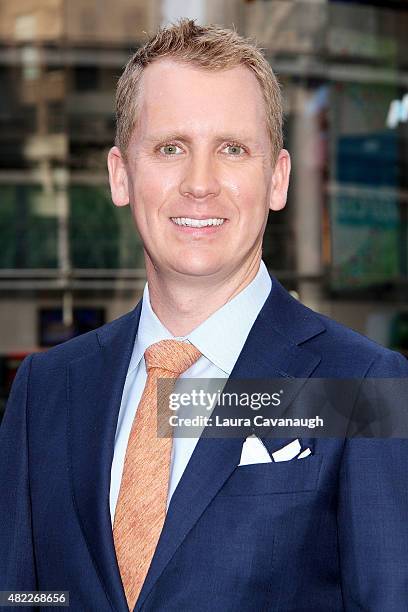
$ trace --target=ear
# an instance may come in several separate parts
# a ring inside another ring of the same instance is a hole
[[[109,151],[107,160],[109,175],[109,179],[112,199],[114,204],[119,207],[124,206],[129,204],[129,197],[128,180],[125,162],[118,147],[114,146]]]
[[[280,152],[273,172],[269,208],[274,211],[278,211],[284,208],[287,198],[287,194],[289,183],[289,179],[291,167],[291,163],[290,156],[287,150],[283,149]]]

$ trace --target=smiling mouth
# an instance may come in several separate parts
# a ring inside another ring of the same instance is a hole
[[[197,219],[185,217],[171,217],[172,222],[179,226],[188,227],[199,228],[215,226],[221,226],[227,219],[221,218],[217,218]]]

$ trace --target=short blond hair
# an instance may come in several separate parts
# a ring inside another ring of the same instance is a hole
[[[267,129],[271,145],[272,161],[274,165],[283,146],[282,124],[283,120],[282,98],[279,83],[269,63],[256,43],[242,37],[234,30],[226,29],[216,25],[200,26],[193,20],[183,18],[170,26],[162,28],[131,56],[118,82],[116,96],[116,144],[125,156],[137,120],[138,110],[138,96],[143,70],[154,61],[160,58],[170,58],[205,70],[220,71],[243,65],[250,69],[258,80],[265,104]]]

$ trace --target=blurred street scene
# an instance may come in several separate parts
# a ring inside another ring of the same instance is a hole
[[[265,241],[264,259],[272,273],[305,304],[340,321],[383,344],[408,354],[408,4],[402,1],[256,0],[193,0],[189,2],[147,0],[0,0],[0,414],[18,364],[27,353],[44,349],[105,323],[132,309],[140,298],[145,279],[142,249],[127,207],[119,209],[111,204],[105,159],[114,139],[114,91],[118,77],[130,54],[159,26],[183,17],[196,18],[199,23],[218,23],[258,40],[282,84],[286,111],[285,139],[294,164],[287,208],[270,216]]]

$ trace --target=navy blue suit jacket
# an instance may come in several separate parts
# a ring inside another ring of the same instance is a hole
[[[201,438],[170,503],[165,524],[135,611],[197,612],[302,611],[324,612],[339,611],[401,612],[408,609],[408,440],[396,439],[308,439],[314,454],[299,461],[250,465],[238,468],[243,440]],[[41,354],[28,356],[19,370],[0,430],[0,590],[69,590],[72,612],[123,612],[127,607],[114,550],[109,507],[110,475],[118,410],[140,316],[140,303],[133,311],[104,326]],[[273,288],[252,329],[232,373],[231,377],[322,377],[408,377],[407,361],[399,354],[386,349],[295,301],[274,278]],[[270,452],[282,446],[283,439],[263,439]]]

